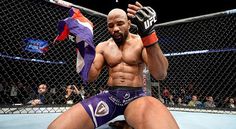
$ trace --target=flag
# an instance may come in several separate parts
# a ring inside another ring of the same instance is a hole
[[[88,73],[90,69],[95,56],[95,47],[93,41],[93,23],[84,16],[83,15],[80,11],[80,10],[75,8],[71,8],[69,11],[69,17],[66,18],[60,21],[59,20],[58,27],[59,35],[56,37],[54,41],[62,41],[69,37],[70,39],[76,43],[76,52],[77,56],[76,63],[76,72],[80,74],[85,84],[88,80]]]

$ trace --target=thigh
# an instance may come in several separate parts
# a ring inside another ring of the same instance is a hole
[[[165,105],[163,105],[160,101],[155,98],[148,96],[144,96],[146,97],[141,97],[135,100],[128,105],[126,109],[124,114],[125,118],[129,125],[136,129],[179,129],[179,128],[174,118]]]
[[[78,104],[77,104],[73,106],[69,109],[63,113],[58,117],[49,125],[48,129],[92,129],[94,128],[93,123],[89,116],[83,107],[79,102]]]

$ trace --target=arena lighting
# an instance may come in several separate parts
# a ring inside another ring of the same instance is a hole
[[[1,53],[0,52],[0,56],[6,58],[17,60],[31,61],[34,62],[46,63],[53,64],[65,64],[65,62],[61,61],[54,62],[54,61],[45,60],[32,58],[25,58],[17,56],[13,56],[5,55]]]
[[[232,52],[236,51],[236,48],[232,48],[230,49],[226,49],[212,50],[204,50],[190,51],[181,52],[171,53],[163,54],[166,56],[178,56],[185,55],[200,54],[208,53],[219,52],[225,52],[234,51]]]
[[[177,56],[186,55],[201,54],[209,53],[220,52],[231,52],[229,51],[235,52],[236,50],[236,48],[230,48],[232,49],[227,49],[211,50],[201,50],[191,51],[179,52],[171,53],[163,54],[168,57],[169,56]],[[66,64],[65,62],[61,61],[56,61],[58,62],[52,61],[39,59],[31,58],[25,58],[16,56],[12,56],[6,55],[0,53],[0,56],[6,58],[18,60],[30,61],[35,62],[45,63],[54,64]]]

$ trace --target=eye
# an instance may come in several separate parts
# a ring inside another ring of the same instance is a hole
[[[123,21],[120,21],[116,23],[118,24],[116,25],[121,26],[125,24]]]
[[[113,28],[114,26],[114,24],[108,24],[108,28]]]

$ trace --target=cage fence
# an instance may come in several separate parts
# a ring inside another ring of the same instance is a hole
[[[76,52],[74,43],[67,39],[64,41],[54,44],[52,43],[58,33],[57,26],[58,21],[68,17],[69,8],[61,6],[42,0],[2,0],[0,13],[1,19],[0,23],[1,29],[1,42],[0,47],[1,51],[0,56],[1,64],[0,113],[32,113],[63,112],[73,104],[78,102],[87,97],[94,95],[107,88],[106,83],[109,75],[105,66],[97,80],[87,86],[83,86],[81,77],[76,72],[75,64],[76,62]],[[235,13],[218,13],[214,15],[210,15],[156,25],[156,29],[159,39],[159,44],[168,60],[169,64],[168,75],[166,79],[162,81],[158,81],[152,78],[149,74],[145,75],[147,80],[147,87],[151,95],[159,99],[169,107],[200,110],[198,109],[210,110],[215,109],[223,111],[236,110],[230,107],[230,100],[235,100],[236,95],[235,80],[236,76],[235,71],[236,17]],[[106,15],[101,14],[79,6],[74,6],[80,8],[82,13],[94,23],[94,40],[95,46],[99,43],[108,39],[109,37],[106,26]],[[37,106],[33,106],[28,103],[37,95],[39,85],[46,84],[48,88],[47,92],[50,100],[45,104]],[[26,44],[28,40],[38,41],[49,45],[49,50],[45,53],[28,51],[29,44]],[[81,92],[78,96],[74,98],[74,102],[68,104],[64,99],[67,86],[75,86]],[[191,100],[195,95],[199,103],[193,105],[188,105]],[[206,105],[211,95],[214,102],[208,105],[214,104],[213,108]],[[132,25],[131,32],[135,33],[136,28]],[[183,103],[179,103],[181,99]]]

